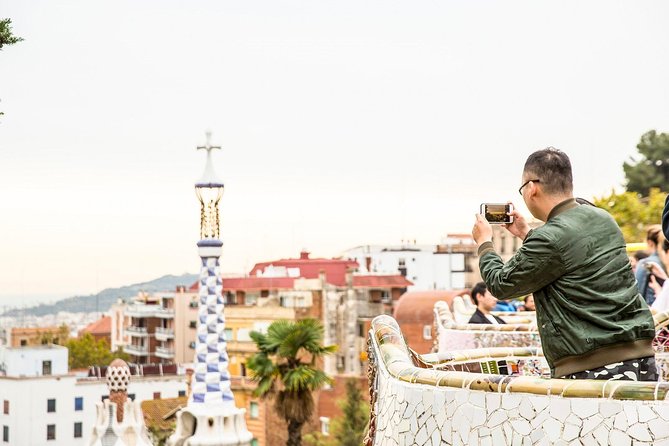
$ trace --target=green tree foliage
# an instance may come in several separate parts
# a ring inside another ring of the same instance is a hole
[[[361,446],[369,420],[370,408],[364,399],[356,380],[350,378],[346,383],[346,398],[339,405],[343,412],[343,416],[333,421],[332,429],[331,429],[337,445],[342,446]]]
[[[626,184],[627,190],[631,192],[636,192],[645,197],[649,195],[651,188],[655,187],[666,191],[669,186],[669,134],[663,133],[658,134],[655,129],[643,134],[637,148],[641,157],[637,160],[631,159],[630,162],[624,162],[623,167],[627,181]]]
[[[346,381],[346,397],[336,402],[342,411],[342,416],[337,418],[332,421],[329,434],[327,436],[317,432],[305,435],[305,442],[310,446],[359,446],[362,444],[369,421],[370,410],[355,379],[350,379]]]
[[[287,446],[300,446],[302,442],[302,426],[311,419],[314,412],[313,392],[333,381],[321,370],[317,368],[317,359],[336,352],[336,346],[322,346],[323,328],[319,321],[312,319],[305,319],[294,322],[283,320],[275,321],[269,326],[266,334],[253,331],[250,335],[259,351],[247,361],[247,365],[251,373],[251,378],[258,383],[254,394],[264,399],[273,398],[275,411],[285,420],[288,426],[288,435]]]
[[[85,368],[92,366],[101,366],[108,365],[114,358],[119,358],[127,361],[130,356],[121,350],[112,352],[108,343],[106,340],[96,340],[90,333],[86,333],[81,338],[75,339],[70,339],[65,345],[69,351],[69,365],[70,369]]]
[[[657,188],[650,188],[648,197],[640,197],[638,193],[634,192],[615,193],[613,190],[610,195],[594,199],[595,205],[606,210],[612,215],[619,226],[627,243],[640,242],[644,242],[646,235],[646,228],[652,224],[660,224],[666,194],[662,192]]]
[[[0,51],[4,45],[11,45],[24,40],[23,38],[14,36],[12,32],[11,23],[11,19],[8,18],[4,19],[0,19]]]

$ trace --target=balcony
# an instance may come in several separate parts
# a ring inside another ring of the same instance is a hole
[[[255,343],[251,341],[247,342],[233,341],[228,341],[226,344],[226,348],[228,352],[247,353],[254,353],[259,352]]]
[[[154,316],[159,318],[168,319],[174,318],[174,308],[171,308],[161,307],[160,306],[154,310]]]
[[[158,327],[155,332],[155,336],[156,340],[163,341],[174,338],[174,330],[170,328],[166,328]]]
[[[127,326],[125,330],[130,336],[137,337],[148,337],[148,332],[146,327],[131,326]]]
[[[124,312],[126,316],[133,317],[141,318],[150,317],[154,317],[157,309],[158,311],[161,307],[157,305],[134,304],[129,306]]]
[[[129,344],[124,347],[124,351],[129,354],[135,356],[148,356],[148,345],[141,345]]]
[[[155,352],[155,356],[166,359],[170,359],[174,358],[174,350],[169,348],[161,347],[157,347]]]

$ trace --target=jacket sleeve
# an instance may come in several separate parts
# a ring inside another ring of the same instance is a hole
[[[544,287],[563,275],[566,267],[562,261],[559,249],[544,234],[533,232],[526,239],[524,243],[512,258],[505,264],[496,252],[492,249],[482,249],[480,255],[479,264],[482,278],[493,295],[499,299],[510,299],[532,293]]]

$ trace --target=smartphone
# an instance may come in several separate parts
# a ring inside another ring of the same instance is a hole
[[[513,223],[513,216],[507,214],[513,211],[513,205],[509,203],[502,204],[490,203],[482,203],[480,206],[480,212],[490,224],[508,224]]]

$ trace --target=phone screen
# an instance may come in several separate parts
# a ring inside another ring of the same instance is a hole
[[[491,223],[511,223],[511,217],[506,213],[510,212],[510,206],[503,204],[484,204],[484,216],[487,221]]]

